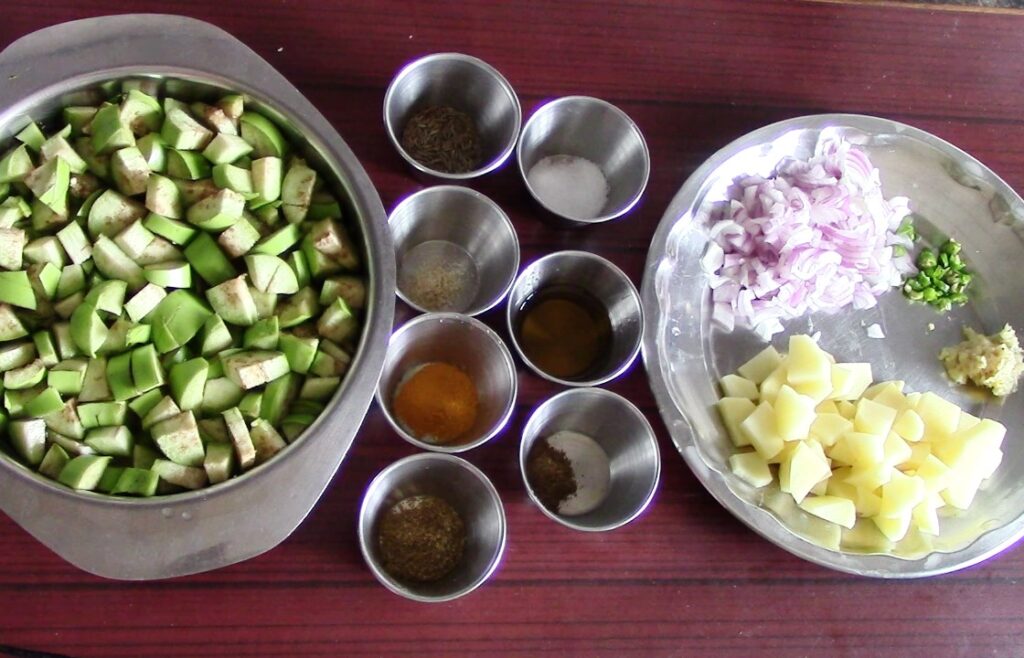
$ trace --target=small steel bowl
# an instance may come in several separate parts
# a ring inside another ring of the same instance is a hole
[[[469,188],[454,186],[438,186],[425,189],[406,198],[392,212],[389,221],[394,241],[398,266],[398,297],[420,312],[452,311],[470,315],[477,315],[494,307],[508,294],[519,268],[520,250],[516,232],[508,217],[496,203],[486,196]],[[465,250],[477,267],[478,290],[466,308],[448,309],[436,309],[426,308],[414,302],[402,287],[403,266],[410,251],[424,242],[442,240],[452,243]]]
[[[384,99],[384,123],[389,138],[399,153],[417,172],[449,180],[467,180],[493,171],[505,162],[515,147],[522,121],[520,102],[512,86],[496,69],[477,58],[459,53],[440,53],[421,58],[405,66],[390,83]],[[408,120],[422,109],[439,105],[447,105],[465,113],[474,119],[481,138],[482,159],[479,168],[463,173],[445,173],[425,166],[413,158],[401,145],[401,136]]]
[[[513,347],[524,363],[540,376],[550,381],[567,386],[589,387],[609,382],[625,372],[635,360],[640,349],[644,323],[643,311],[638,291],[625,273],[608,260],[592,253],[580,251],[561,251],[543,257],[526,267],[515,281],[509,296],[506,320]],[[517,330],[525,304],[531,297],[545,288],[556,285],[579,289],[595,297],[608,311],[613,334],[611,351],[603,367],[598,371],[580,379],[564,379],[549,374],[528,358],[520,344]]]
[[[552,101],[539,108],[526,123],[517,147],[517,161],[522,178],[532,197],[562,225],[583,226],[605,222],[624,215],[638,203],[646,187],[650,171],[650,154],[642,133],[629,116],[614,105],[596,98],[572,95]],[[542,159],[554,155],[568,155],[586,158],[600,167],[609,185],[609,196],[599,216],[590,218],[569,216],[553,209],[540,198],[528,180],[528,175],[533,166]]]
[[[516,367],[511,353],[497,334],[479,321],[464,315],[451,313],[424,314],[407,323],[392,335],[376,395],[385,416],[397,433],[410,443],[422,449],[444,453],[464,452],[485,443],[503,430],[513,412],[517,391]],[[461,368],[476,385],[479,402],[476,423],[463,443],[442,445],[429,443],[413,435],[400,424],[391,407],[398,387],[411,369],[430,362],[444,362]]]
[[[417,454],[397,461],[380,472],[368,487],[360,509],[358,533],[362,553],[367,564],[377,580],[394,593],[419,602],[441,602],[453,600],[472,592],[487,580],[498,567],[504,551],[507,532],[506,518],[499,494],[485,474],[466,461],[456,456],[439,454]],[[460,514],[466,529],[466,542],[462,559],[453,572],[436,582],[427,583],[407,582],[391,576],[382,566],[379,548],[377,523],[382,514],[404,499],[418,495],[433,495],[445,500]]]
[[[625,525],[641,514],[653,499],[659,481],[661,467],[660,454],[653,429],[641,412],[625,398],[603,389],[589,388],[568,390],[549,399],[535,410],[524,428],[520,448],[520,468],[529,496],[548,517],[570,528],[593,532],[611,530]],[[593,510],[577,516],[569,516],[551,511],[542,504],[531,486],[527,473],[527,459],[534,444],[560,431],[572,431],[591,437],[608,455],[611,478],[608,492],[603,501]]]

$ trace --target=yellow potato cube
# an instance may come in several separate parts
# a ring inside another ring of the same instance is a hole
[[[738,368],[737,372],[741,376],[757,384],[761,384],[772,372],[782,364],[783,358],[774,347],[768,346],[752,358]]]
[[[981,419],[965,411],[961,411],[956,430],[958,432],[965,429],[968,429],[979,423]]]
[[[836,402],[837,409],[842,416],[847,419],[852,421],[856,413],[856,404],[846,400]]]
[[[966,442],[975,441],[989,449],[1000,449],[1007,430],[1003,424],[993,420],[985,418],[965,428],[958,430],[954,435],[954,439],[958,439]]]
[[[929,454],[922,462],[915,472],[916,476],[922,479],[924,483],[925,489],[929,494],[935,494],[940,492],[948,486],[950,473],[950,469],[935,456]]]
[[[759,396],[758,386],[752,381],[737,375],[731,374],[723,377],[720,381],[720,386],[725,397],[746,398],[750,400],[756,401]]]
[[[885,441],[883,447],[885,457],[884,462],[887,466],[894,467],[898,467],[913,456],[911,446],[895,433],[890,432]]]
[[[847,528],[852,528],[856,520],[856,510],[853,502],[845,498],[825,495],[806,498],[800,503],[800,507],[809,513],[826,520]]]
[[[968,510],[980,486],[982,480],[974,474],[963,472],[955,469],[950,473],[947,488],[939,493],[947,504],[961,510]]]
[[[848,475],[849,467],[835,470],[827,480],[826,495],[845,498],[855,502],[858,496],[857,488],[845,481],[845,476]]]
[[[815,412],[820,415],[825,414],[829,414],[838,415],[838,409],[835,402],[832,400],[826,400],[819,403],[815,408]]]
[[[820,481],[812,487],[809,493],[812,495],[819,496],[827,494],[827,489],[828,481],[832,478],[828,477]]]
[[[782,449],[784,442],[777,430],[777,423],[776,414],[771,404],[763,400],[755,409],[740,425],[740,430],[762,458],[767,460],[773,457]]]
[[[716,405],[724,425],[731,440],[736,447],[742,447],[750,444],[749,438],[740,430],[741,425],[755,409],[755,404],[748,398],[726,397],[719,400]]]
[[[872,385],[865,389],[861,397],[869,399],[874,399],[876,395],[887,389],[892,388],[899,392],[903,391],[905,384],[905,382],[901,380],[890,380],[888,381],[883,381]]]
[[[872,520],[864,518],[857,521],[853,528],[843,532],[842,545],[845,549],[863,552],[880,553],[889,552],[892,547],[890,540],[883,534]]]
[[[793,496],[797,503],[801,502],[816,484],[831,475],[831,470],[827,459],[818,444],[811,442],[803,441],[796,443],[789,460],[780,463],[779,476],[780,490]]]
[[[912,409],[903,409],[897,417],[893,425],[893,430],[905,440],[909,442],[918,442],[923,438],[924,432],[924,423],[919,414]]]
[[[905,395],[905,404],[906,408],[915,409],[919,403],[921,397],[921,393],[917,392],[912,392]]]
[[[782,449],[774,456],[766,460],[768,464],[779,464],[789,460],[798,442],[785,442]]]
[[[786,384],[786,365],[785,363],[780,366],[761,382],[759,394],[761,400],[770,402],[774,404],[775,400],[782,385]]]
[[[897,411],[902,410],[906,405],[906,398],[902,392],[902,387],[895,382],[887,382],[871,399],[875,402],[889,407]]]
[[[921,532],[935,536],[939,534],[939,521],[936,507],[932,505],[930,499],[926,499],[913,508],[911,515],[911,522]]]
[[[793,383],[792,386],[797,392],[810,398],[816,403],[824,401],[828,396],[831,391],[831,384],[827,381],[822,381],[798,383]]]
[[[987,451],[981,455],[977,464],[977,473],[983,480],[992,476],[1002,461],[1004,454],[1001,450],[997,449],[992,451]]]
[[[787,385],[783,385],[780,389],[775,401],[774,406],[778,424],[778,433],[785,441],[803,440],[809,435],[810,427],[816,417],[814,409],[816,403],[812,399],[801,395]]]
[[[925,498],[926,492],[924,480],[917,476],[908,476],[896,470],[892,470],[891,480],[882,486],[882,500],[878,515],[891,518],[905,516],[909,516],[913,508]]]
[[[881,496],[875,492],[867,489],[857,489],[857,497],[854,502],[858,515],[864,517],[872,517],[877,516],[881,506]]]
[[[810,436],[818,440],[825,448],[832,448],[842,435],[853,430],[853,423],[845,418],[838,414],[821,414],[816,417],[810,428]]]
[[[828,382],[831,387],[831,362],[828,355],[817,343],[814,339],[807,335],[793,335],[789,340],[787,381],[790,385],[798,384]]]
[[[857,402],[857,409],[854,419],[854,427],[857,432],[880,435],[884,437],[889,434],[896,417],[896,410],[869,399],[863,398]]]
[[[958,425],[961,409],[956,405],[931,392],[925,392],[921,397],[915,408],[925,425],[924,437],[933,441],[951,436],[955,431]]]
[[[924,441],[910,444],[910,457],[896,467],[903,471],[910,471],[917,470],[931,454],[931,444]]]
[[[870,363],[838,363],[831,367],[831,378],[832,390],[828,399],[839,400],[855,400],[861,397],[863,393],[872,382],[872,372]]]
[[[909,511],[902,515],[894,517],[872,517],[872,520],[877,527],[888,540],[895,543],[904,538],[909,528],[911,519],[911,512]]]
[[[844,465],[858,465],[869,466],[881,464],[884,458],[884,446],[885,436],[855,432],[847,432],[836,442],[829,455],[835,461]]]
[[[768,465],[756,452],[745,452],[731,455],[729,461],[732,472],[752,486],[760,488],[771,483],[773,478]]]
[[[880,464],[871,464],[852,467],[844,476],[844,481],[857,489],[872,493],[876,493],[881,486],[889,482],[892,476],[892,469]]]
[[[933,453],[949,467],[977,473],[982,480],[985,476],[980,472],[989,469],[993,463],[997,466],[1002,456],[999,450],[1007,429],[1000,423],[984,418],[977,424],[954,433],[951,437],[936,444],[933,448]],[[998,458],[993,455],[999,453]]]

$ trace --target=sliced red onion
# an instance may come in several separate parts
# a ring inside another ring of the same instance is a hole
[[[822,141],[809,161],[786,157],[777,164],[773,177],[739,176],[730,187],[729,198],[712,216],[708,246],[700,262],[714,290],[712,320],[730,332],[735,325],[751,329],[766,341],[784,328],[780,320],[794,319],[809,311],[833,312],[850,305],[857,309],[873,308],[879,296],[901,283],[903,275],[915,271],[910,256],[893,257],[893,246],[910,247],[909,239],[895,234],[910,211],[907,197],[883,198],[878,170],[872,164],[866,152],[839,138]]]

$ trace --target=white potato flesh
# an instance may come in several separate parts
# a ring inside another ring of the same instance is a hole
[[[778,366],[782,364],[782,357],[774,347],[769,346],[738,368],[739,375],[760,385]]]
[[[758,386],[753,381],[737,375],[731,374],[724,377],[719,382],[725,397],[729,397],[746,398],[750,400],[756,401],[759,396]]]
[[[793,382],[791,385],[797,392],[810,398],[816,403],[818,403],[827,399],[832,390],[831,382],[826,379],[818,380],[803,382]]]
[[[838,415],[839,411],[834,400],[824,400],[815,407],[815,412],[820,415]]]
[[[871,399],[875,402],[886,406],[898,411],[903,410],[906,406],[906,397],[902,392],[902,387],[896,382],[887,382]]]
[[[840,415],[850,420],[854,418],[856,411],[856,405],[852,402],[843,400],[845,401],[838,401],[836,405]]]
[[[840,415],[830,413],[818,415],[814,420],[810,428],[810,435],[817,440],[827,449],[833,447],[840,437],[853,429],[853,423]]]
[[[918,528],[921,532],[935,536],[939,534],[939,521],[936,507],[932,504],[930,500],[926,499],[913,508],[911,516],[911,523]]]
[[[789,350],[787,356],[788,373],[787,378],[790,385],[807,383],[814,384],[827,381],[831,387],[831,362],[828,355],[821,348],[814,339],[806,335],[794,335],[789,338]]]
[[[855,400],[861,397],[872,381],[872,371],[870,363],[837,363],[831,367],[832,391],[829,398],[835,400]]]
[[[872,517],[872,520],[885,537],[890,541],[894,543],[900,541],[906,534],[909,528],[911,520],[911,514],[909,510],[907,513],[901,516],[893,517],[886,517],[878,516]]]
[[[923,480],[926,491],[930,494],[938,493],[947,487],[949,482],[950,468],[933,455],[929,454],[915,471],[915,475]]]
[[[895,387],[897,391],[902,392],[906,382],[899,380],[890,380],[876,383],[866,388],[862,395],[862,397],[869,399],[874,399],[878,394],[887,389]]]
[[[883,447],[885,457],[884,462],[887,466],[896,467],[911,458],[913,454],[911,446],[895,433],[890,432],[885,441]]]
[[[831,475],[831,470],[827,459],[821,449],[820,445],[813,442],[802,441],[797,443],[789,460],[783,462],[780,466],[779,472],[780,488],[783,492],[790,493],[797,503],[803,500],[816,484]]]
[[[913,508],[926,498],[925,482],[919,476],[909,476],[897,471],[893,471],[891,479],[886,484],[882,485],[882,501],[878,516],[891,517],[909,516]]]
[[[773,478],[769,467],[765,460],[755,452],[746,452],[731,455],[729,459],[730,468],[734,474],[752,486],[760,488],[770,484]]]
[[[904,471],[917,470],[931,454],[931,446],[930,442],[921,441],[910,444],[911,453],[909,458],[896,466]]]
[[[816,417],[814,400],[798,393],[788,385],[782,385],[775,401],[774,406],[778,424],[779,435],[786,441],[801,440],[807,438],[810,428]]]
[[[846,528],[852,528],[856,520],[856,511],[853,501],[845,498],[825,495],[806,498],[800,503],[800,507],[806,511],[818,517],[832,522]]]
[[[726,397],[720,399],[717,403],[717,408],[731,440],[736,447],[742,447],[750,445],[750,441],[740,428],[741,424],[755,410],[755,404],[747,398]]]
[[[784,442],[777,430],[777,421],[775,412],[772,404],[763,400],[755,409],[740,425],[740,429],[757,452],[764,459],[770,459],[782,450]]]
[[[951,506],[961,510],[968,510],[981,484],[981,479],[968,472],[952,468],[947,488],[939,492],[945,502]]]
[[[893,430],[905,440],[911,442],[918,442],[924,437],[924,423],[919,414],[915,410],[907,408],[903,410],[897,417],[893,425]]]
[[[832,449],[830,456],[833,460],[846,465],[878,465],[884,460],[884,436],[855,432],[848,432],[836,442]]]
[[[889,433],[896,418],[897,411],[868,398],[857,401],[857,409],[854,419],[855,431],[860,432],[885,436]]]
[[[787,383],[787,372],[785,362],[774,371],[766,377],[760,386],[760,400],[774,403],[780,388]]]
[[[961,409],[956,405],[931,392],[923,393],[915,408],[925,424],[925,437],[934,441],[933,437],[942,438],[948,437],[954,433],[958,425]]]

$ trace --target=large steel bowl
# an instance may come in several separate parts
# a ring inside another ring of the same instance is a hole
[[[211,570],[257,556],[282,542],[303,520],[331,480],[350,445],[371,401],[382,366],[394,312],[395,269],[394,254],[382,204],[366,173],[340,136],[303,95],[262,58],[228,33],[198,20],[166,15],[126,15],[77,21],[40,30],[13,43],[0,56],[0,144],[5,142],[30,120],[51,120],[62,105],[102,101],[105,85],[133,77],[157,78],[168,93],[188,99],[215,97],[228,91],[244,94],[248,104],[276,120],[311,163],[333,174],[334,190],[343,201],[346,220],[356,232],[365,257],[369,295],[362,338],[347,377],[327,409],[306,432],[278,456],[244,475],[205,490],[148,499],[130,500],[72,491],[37,474],[0,451],[0,509],[50,549],[81,569],[109,578],[138,580],[172,577]]]

